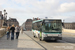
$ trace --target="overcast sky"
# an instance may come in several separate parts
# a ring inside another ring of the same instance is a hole
[[[5,8],[8,14],[9,15],[7,15],[9,19],[9,17],[13,18],[17,18],[18,22],[19,20],[20,26],[24,21],[25,23],[26,19],[30,19],[31,18],[32,19],[34,17],[44,18],[47,17],[52,19],[52,18],[65,20],[65,22],[75,22],[75,0],[0,0],[0,11],[3,11]]]

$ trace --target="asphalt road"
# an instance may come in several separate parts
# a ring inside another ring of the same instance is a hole
[[[48,40],[50,41],[39,41],[39,39],[38,38],[34,38],[31,31],[25,31],[23,32],[27,35],[40,45],[46,50],[75,50],[75,37],[73,36],[68,35],[68,33],[62,33],[63,38],[61,39],[63,40],[58,40],[57,42],[53,41]]]

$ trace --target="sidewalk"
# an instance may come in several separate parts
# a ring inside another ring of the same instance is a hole
[[[75,33],[75,30],[71,29],[64,29],[63,27],[62,31],[65,32],[71,33]]]
[[[75,37],[75,34],[73,33],[66,32],[62,32],[62,35],[66,35],[70,37]]]
[[[31,38],[24,34],[20,34],[19,39],[15,39],[14,37],[14,40],[9,39],[8,41],[6,38],[6,34],[4,37],[0,38],[0,50],[43,50],[43,48],[31,39]]]

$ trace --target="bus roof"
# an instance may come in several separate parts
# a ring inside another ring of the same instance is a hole
[[[60,19],[43,19],[39,20],[36,20],[31,23],[34,23],[39,22],[45,20],[62,20]]]
[[[42,19],[45,20],[62,20],[60,19]]]
[[[43,20],[35,20],[37,21],[33,21],[32,23],[39,22]]]

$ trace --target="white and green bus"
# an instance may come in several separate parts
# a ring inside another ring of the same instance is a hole
[[[40,41],[43,40],[53,40],[57,41],[58,40],[62,40],[62,23],[61,19],[44,19],[42,20],[37,20],[32,22],[32,29],[33,35],[34,37],[38,37]]]

